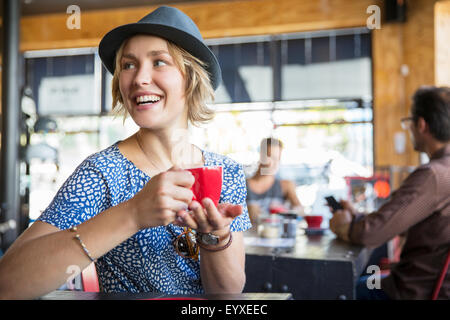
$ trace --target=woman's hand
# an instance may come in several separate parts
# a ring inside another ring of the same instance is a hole
[[[177,219],[175,222],[176,225],[190,228],[203,233],[208,233],[212,232],[214,233],[223,231],[228,232],[230,225],[234,218],[242,214],[243,210],[241,205],[235,205],[227,203],[220,203],[217,208],[211,199],[205,197],[202,201],[204,208],[202,207],[200,203],[193,200],[189,207],[191,211],[187,213],[187,210],[182,210],[177,213]]]
[[[174,166],[174,167],[151,178],[141,191],[136,194],[129,202],[136,226],[140,230],[146,228],[171,224],[176,218],[176,213],[182,210],[187,210],[189,203],[191,203],[193,197],[193,193],[190,189],[193,184],[195,179],[190,172]]]

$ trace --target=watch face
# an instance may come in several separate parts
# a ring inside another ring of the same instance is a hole
[[[216,245],[219,241],[218,236],[213,235],[208,233],[201,235],[201,242],[207,245]]]

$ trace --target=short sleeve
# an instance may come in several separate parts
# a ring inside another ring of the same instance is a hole
[[[88,220],[106,209],[110,206],[109,188],[106,180],[100,170],[92,163],[86,159],[71,175],[64,183],[55,196],[50,204],[37,220],[45,222],[55,226],[60,229],[63,230],[82,223]]]
[[[240,231],[244,231],[250,229],[252,225],[249,218],[246,200],[247,193],[245,176],[242,165],[235,163],[224,166],[223,180],[224,178],[222,193],[220,202],[227,203],[238,204],[242,206],[243,210],[242,214],[234,219],[231,225],[231,231],[235,232]]]

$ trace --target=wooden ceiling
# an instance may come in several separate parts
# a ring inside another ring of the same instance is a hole
[[[66,12],[68,6],[73,5],[78,5],[81,10],[93,10],[110,9],[124,7],[129,7],[146,6],[168,4],[166,5],[181,3],[208,2],[208,0],[74,0],[21,0],[21,11],[23,16],[37,15],[41,14]]]

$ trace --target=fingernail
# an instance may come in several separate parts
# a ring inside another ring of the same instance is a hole
[[[196,201],[195,200],[191,202],[189,206],[191,210],[194,210],[198,208],[200,204]]]
[[[175,223],[183,223],[184,222],[182,218],[179,216],[178,216],[175,221]]]
[[[212,201],[212,200],[209,199],[209,198],[204,198],[202,201],[204,207],[205,205],[205,207],[210,205]]]

